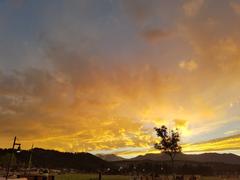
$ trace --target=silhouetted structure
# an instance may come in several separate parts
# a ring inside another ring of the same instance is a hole
[[[6,180],[8,179],[9,174],[12,162],[12,160],[14,156],[15,146],[18,146],[17,151],[18,152],[20,152],[20,148],[21,144],[16,142],[17,140],[16,136],[15,135],[14,139],[11,151],[11,154],[8,165],[7,164],[6,176]]]

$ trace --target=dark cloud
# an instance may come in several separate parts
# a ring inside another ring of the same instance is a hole
[[[151,29],[144,31],[142,34],[143,38],[147,41],[151,43],[159,43],[162,39],[171,35],[171,32],[165,31],[161,29]]]
[[[154,3],[154,1],[134,0],[131,1],[125,0],[123,2],[123,4],[127,14],[131,16],[132,18],[140,23],[144,22],[145,21],[150,19],[148,18],[152,18],[156,12],[157,8],[157,7]]]

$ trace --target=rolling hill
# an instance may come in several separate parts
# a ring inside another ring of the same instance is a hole
[[[81,152],[79,153],[61,152],[53,150],[47,150],[38,148],[34,148],[36,149],[33,149],[32,159],[32,163],[33,167],[46,168],[56,168],[60,169],[64,168],[69,169],[75,169],[85,171],[97,171],[98,169],[112,167],[112,163],[105,161],[100,158],[88,153]],[[21,153],[15,155],[17,160],[18,164],[27,164],[30,156],[30,151],[23,150]],[[3,157],[11,153],[10,149],[0,149],[0,159],[4,159]]]
[[[229,153],[229,154],[208,153],[198,154],[186,154],[180,153],[182,154],[177,154],[175,158],[176,161],[183,161],[202,162],[211,162],[218,163],[235,164],[240,164],[240,156],[238,156],[234,154]],[[169,161],[169,156],[165,154],[161,153],[159,154],[151,154],[141,155],[131,159],[129,160],[134,161],[140,161],[144,160],[161,161]]]
[[[96,156],[106,161],[118,161],[125,160],[125,158],[118,156],[114,154],[97,154]]]

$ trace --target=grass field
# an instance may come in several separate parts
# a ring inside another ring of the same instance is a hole
[[[64,175],[60,175],[56,177],[56,180],[98,180],[98,174],[68,174]],[[131,179],[127,176],[113,175],[104,175],[103,177],[102,175],[102,180],[128,180]]]
[[[98,180],[98,175],[96,174],[66,174],[64,175],[60,175],[56,177],[56,180]],[[103,175],[102,178],[102,180],[129,180],[132,179],[128,176],[114,175],[113,175]],[[219,178],[217,177],[201,177],[201,180],[219,180]]]

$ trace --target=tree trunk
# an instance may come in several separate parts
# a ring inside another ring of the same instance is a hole
[[[175,176],[174,167],[174,160],[173,156],[171,156],[171,160],[172,170],[172,174],[173,180],[175,180]]]

